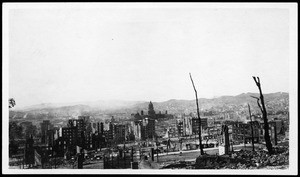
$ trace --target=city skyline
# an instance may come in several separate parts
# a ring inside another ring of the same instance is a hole
[[[150,100],[122,100],[118,99],[102,100],[92,100],[73,102],[43,102],[31,105],[29,105],[22,107],[16,105],[10,109],[15,110],[21,110],[30,108],[34,108],[36,106],[43,106],[41,105],[47,106],[47,105],[51,107],[53,106],[55,107],[72,106],[81,104],[86,105],[92,105],[92,107],[97,107],[97,103],[102,103],[102,105],[105,105],[106,103],[106,106],[112,107],[111,103],[119,103],[117,102],[124,103],[135,103],[136,101],[136,104],[141,103],[151,102],[156,103],[160,103],[167,102],[172,100],[183,101],[192,101],[196,99],[197,98],[187,99],[175,99],[173,98],[169,99],[160,101]],[[208,100],[213,99],[217,99],[223,97],[232,97],[239,96],[239,95],[252,93],[253,94],[260,94],[255,92],[248,92],[246,93],[241,93],[237,95],[224,95],[208,98],[198,98],[198,100],[202,99],[206,99]],[[276,92],[272,93],[264,93],[264,95],[270,94],[281,93],[285,93],[289,94],[289,92]],[[123,107],[121,106],[117,106],[116,104],[116,108]]]

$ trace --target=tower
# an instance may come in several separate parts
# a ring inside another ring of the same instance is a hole
[[[155,118],[155,114],[154,107],[151,101],[150,102],[148,108],[148,114],[151,118]]]

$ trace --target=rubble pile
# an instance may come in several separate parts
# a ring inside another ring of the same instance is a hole
[[[263,168],[269,166],[288,166],[289,162],[289,152],[288,148],[282,147],[278,148],[274,148],[274,154],[270,155],[269,155],[267,151],[260,149],[261,150],[251,151],[243,151],[243,150],[236,152],[234,152],[229,155],[224,155],[220,156],[214,155],[204,155],[200,156],[196,159],[195,168],[198,169],[256,169]]]
[[[9,162],[9,166],[17,166],[22,165],[22,161],[12,161],[14,162]]]
[[[165,165],[160,169],[183,169],[181,168],[188,169],[192,169],[193,167],[193,166],[192,162],[182,161],[178,161],[176,162],[171,164]]]
[[[236,151],[228,155],[211,155],[205,154],[196,158],[196,162],[178,161],[174,162],[170,164],[166,164],[160,169],[258,169],[262,168],[273,169],[284,169],[288,168],[289,164],[289,152],[288,147],[275,147],[273,155],[269,155],[267,151],[263,149],[258,149],[255,151],[244,150]]]
[[[200,156],[196,159],[195,168],[196,169],[218,169],[223,168],[227,166],[227,167],[236,168],[234,167],[238,164],[246,164],[246,160],[241,158],[232,158],[228,155],[224,155],[220,156],[216,155],[209,155],[205,154],[205,155]]]

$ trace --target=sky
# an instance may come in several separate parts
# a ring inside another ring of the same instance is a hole
[[[52,8],[44,7],[40,8],[11,8],[8,13],[8,47],[9,97],[15,98],[17,106],[21,107],[43,103],[55,103],[106,100],[153,101],[165,101],[171,99],[195,99],[194,91],[189,76],[191,72],[197,90],[199,98],[211,98],[224,95],[236,95],[248,92],[259,92],[251,76],[260,76],[263,93],[282,92],[289,92],[290,31],[289,10],[284,8],[207,8],[200,5],[190,6],[176,6],[172,7],[161,5],[136,7],[131,5],[120,6],[99,6],[91,7],[75,6],[71,8],[62,5]]]

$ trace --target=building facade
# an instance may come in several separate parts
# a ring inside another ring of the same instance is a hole
[[[199,120],[198,118],[194,118],[193,116],[192,121],[192,134],[199,134]],[[208,125],[207,121],[209,120],[206,118],[201,118],[201,127],[202,129],[206,129]]]
[[[44,121],[40,124],[41,130],[41,137],[42,135],[41,139],[41,143],[44,144],[48,143],[49,142],[48,137],[49,137],[48,133],[50,129],[51,130],[53,127],[53,126],[50,122],[50,120],[42,120]]]
[[[240,122],[236,121],[232,123],[232,140],[235,144],[246,143],[251,143],[252,141],[252,135],[251,124],[253,128],[253,133],[254,143],[258,143],[260,139],[260,133],[259,135],[260,129],[260,125],[258,121],[254,121],[245,123],[246,122]]]

